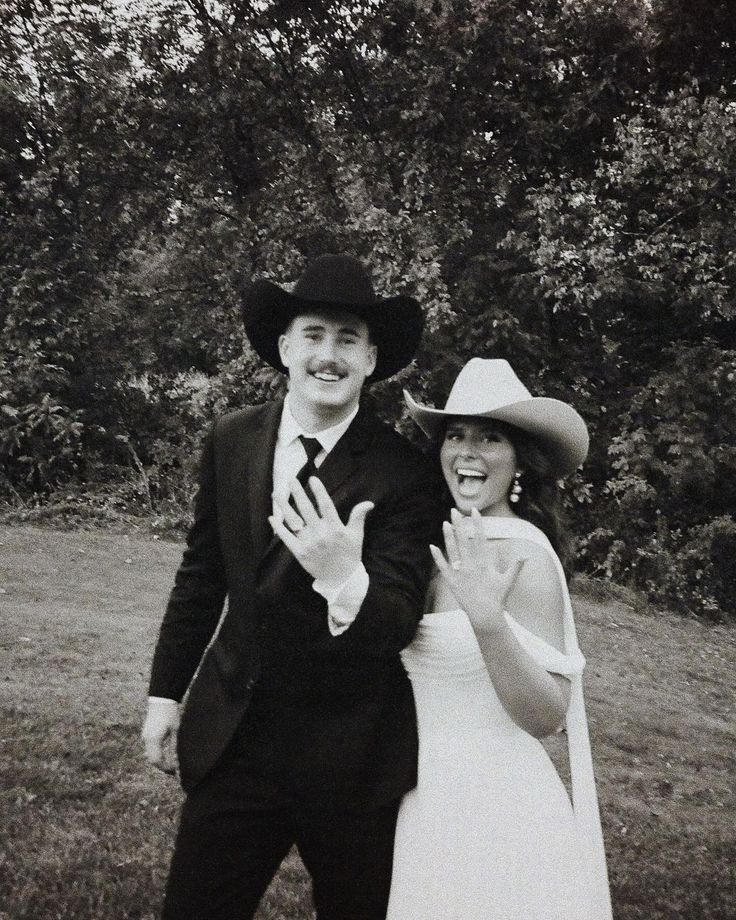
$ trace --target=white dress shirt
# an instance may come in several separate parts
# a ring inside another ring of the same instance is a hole
[[[273,495],[283,504],[288,503],[291,482],[307,460],[306,452],[299,438],[303,436],[317,439],[322,448],[313,461],[318,469],[345,432],[358,412],[358,406],[340,423],[318,432],[307,432],[295,419],[290,409],[288,393],[284,403],[275,449],[273,468]],[[354,620],[367,593],[369,585],[369,577],[362,561],[346,581],[336,584],[323,580],[315,580],[312,587],[328,602],[328,627],[332,635],[338,635],[346,630]],[[274,499],[273,512],[278,520],[283,517],[279,504]]]

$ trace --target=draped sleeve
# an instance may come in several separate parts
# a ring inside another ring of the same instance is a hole
[[[564,602],[564,655],[508,617],[512,629],[519,642],[535,660],[552,673],[569,674],[571,681],[570,701],[565,721],[567,735],[573,805],[577,827],[587,858],[587,870],[594,900],[596,920],[613,920],[607,869],[582,684],[583,657],[579,648],[570,597],[561,563],[544,533],[530,522],[518,518],[486,517],[483,520],[486,537],[490,539],[506,539],[513,538],[529,540],[544,548],[550,555],[557,571]],[[549,667],[541,660],[553,662],[550,649],[556,653],[554,666]],[[558,669],[563,665],[573,665],[573,669],[568,672]]]
[[[585,666],[585,658],[577,647],[568,653],[563,653],[549,643],[527,629],[512,617],[508,612],[504,611],[505,618],[520,645],[534,661],[547,671],[567,677],[582,674]]]

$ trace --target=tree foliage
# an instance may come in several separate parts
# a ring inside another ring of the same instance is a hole
[[[371,265],[379,291],[412,290],[426,308],[428,331],[414,367],[373,390],[380,412],[411,432],[399,411],[401,386],[408,383],[420,398],[442,401],[458,368],[472,355],[508,357],[534,392],[573,400],[592,428],[592,457],[567,489],[569,509],[581,538],[581,566],[643,585],[656,597],[713,616],[736,609],[725,588],[733,541],[734,408],[730,388],[734,340],[734,151],[736,147],[732,21],[725,3],[701,6],[673,0],[493,0],[256,0],[150,0],[131,3],[32,0],[0,10],[0,325],[0,445],[7,496],[23,497],[117,483],[148,509],[183,500],[201,432],[214,413],[271,396],[283,383],[259,363],[244,339],[238,311],[243,288],[255,275],[292,282],[308,259],[324,251],[352,251]]]

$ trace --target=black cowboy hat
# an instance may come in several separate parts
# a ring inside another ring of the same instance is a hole
[[[254,282],[246,291],[242,304],[242,314],[246,333],[256,353],[271,366],[286,373],[278,352],[278,340],[293,318],[300,314],[322,310],[338,310],[351,313],[366,322],[378,351],[376,368],[369,379],[373,381],[387,378],[398,372],[412,360],[421,339],[424,321],[420,306],[413,298],[401,295],[382,299],[376,295],[369,273],[360,261],[352,256],[331,254],[318,257],[308,265],[290,293],[275,283],[261,279]]]

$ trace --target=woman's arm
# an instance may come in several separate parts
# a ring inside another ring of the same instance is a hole
[[[540,738],[552,734],[560,727],[568,707],[570,695],[570,684],[568,678],[546,672],[522,647],[505,621],[503,626],[496,629],[475,628],[476,636],[494,687],[505,708],[513,720],[523,729],[535,737]]]

